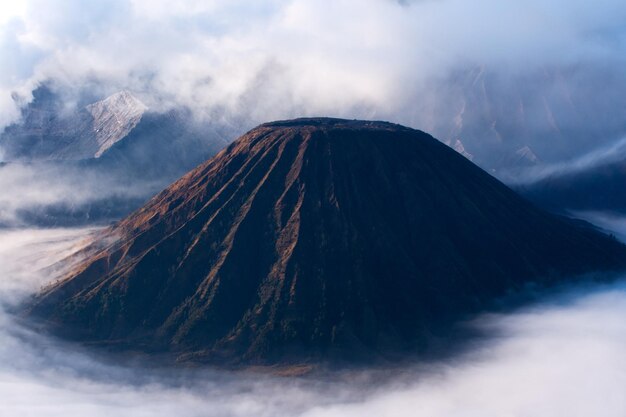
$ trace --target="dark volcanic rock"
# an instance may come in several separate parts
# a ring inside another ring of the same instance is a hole
[[[173,352],[184,357],[200,357],[210,361],[284,363],[311,358],[339,357],[355,359],[357,353],[385,354],[419,348],[432,331],[466,314],[483,310],[493,299],[532,284],[547,286],[585,272],[614,270],[625,266],[626,248],[607,236],[540,211],[460,155],[423,132],[388,123],[326,119],[303,119],[263,124],[153,198],[147,205],[105,232],[92,246],[90,256],[65,279],[43,290],[31,309],[79,339]]]

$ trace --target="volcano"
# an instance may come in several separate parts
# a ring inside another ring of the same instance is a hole
[[[197,359],[211,362],[275,364],[335,357],[347,359],[419,350],[440,327],[489,307],[494,300],[530,286],[547,287],[594,271],[616,271],[626,266],[626,249],[621,243],[586,226],[540,210],[450,148],[420,131],[384,122],[315,118],[266,123],[247,133],[210,160],[190,172],[131,215],[101,233],[84,253],[87,257],[63,279],[44,289],[35,299],[30,312],[45,318],[63,333],[80,340],[154,352],[170,352],[182,359]]]

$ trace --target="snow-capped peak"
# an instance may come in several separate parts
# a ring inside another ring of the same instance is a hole
[[[98,149],[94,156],[97,158],[117,142],[125,137],[140,121],[147,108],[140,100],[133,96],[130,92],[123,90],[112,95],[102,100],[86,106],[87,111],[93,116],[93,130],[98,145]]]
[[[524,146],[516,151],[515,153],[519,158],[524,160],[532,164],[536,164],[540,162],[539,158],[536,155],[529,146]]]

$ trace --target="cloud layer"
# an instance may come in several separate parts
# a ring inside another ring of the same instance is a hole
[[[0,228],[22,226],[26,224],[48,225],[53,224],[82,224],[115,220],[140,205],[152,194],[163,188],[163,181],[149,180],[138,178],[124,178],[124,171],[110,173],[73,166],[51,163],[42,163],[36,165],[13,163],[0,166]]]
[[[312,379],[274,378],[262,375],[226,374],[210,370],[161,369],[134,363],[121,365],[32,331],[17,324],[12,317],[0,309],[0,389],[3,393],[0,414],[31,416],[172,416],[295,416],[318,417],[353,416],[403,416],[426,415],[436,417],[479,416],[483,417],[520,416],[548,417],[556,415],[622,417],[626,412],[623,390],[626,381],[626,360],[623,353],[626,348],[626,284],[619,284],[571,289],[539,305],[511,314],[479,317],[470,324],[486,331],[491,336],[466,354],[452,360],[416,366],[396,375],[373,373],[352,374],[350,378]],[[0,306],[14,304],[52,276],[42,273],[42,269],[75,250],[91,229],[27,230],[0,231]]]
[[[623,72],[626,56],[626,4],[617,0],[602,0],[591,5],[584,1],[544,1],[450,0],[397,2],[389,0],[341,0],[327,3],[311,0],[274,0],[260,4],[241,0],[229,2],[205,1],[177,2],[137,0],[92,1],[89,5],[77,0],[28,0],[22,9],[8,10],[0,21],[0,89],[1,127],[20,115],[11,94],[17,91],[24,103],[36,84],[50,79],[71,98],[78,90],[102,90],[103,95],[127,87],[154,109],[177,105],[190,106],[202,117],[245,119],[244,128],[262,121],[305,115],[322,115],[388,119],[435,132],[445,140],[462,134],[464,141],[499,140],[520,129],[507,128],[522,116],[525,127],[536,134],[552,136],[584,128],[595,141],[612,139],[622,120],[626,77]],[[565,144],[534,144],[551,159],[551,149]],[[480,127],[478,133],[471,130],[474,123]]]

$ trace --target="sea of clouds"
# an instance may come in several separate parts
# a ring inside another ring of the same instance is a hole
[[[241,416],[305,416],[309,417],[352,416],[396,417],[422,415],[447,417],[470,416],[490,417],[515,416],[551,417],[555,415],[621,417],[626,413],[626,399],[623,394],[626,378],[626,321],[626,283],[569,288],[535,305],[508,314],[482,315],[466,325],[481,328],[487,337],[461,355],[430,363],[416,364],[401,371],[367,371],[329,377],[290,378],[251,373],[230,373],[209,369],[167,369],[140,362],[121,363],[34,331],[8,312],[56,274],[49,267],[81,247],[95,229],[15,229],[0,231],[0,391],[0,415],[15,416]]]

